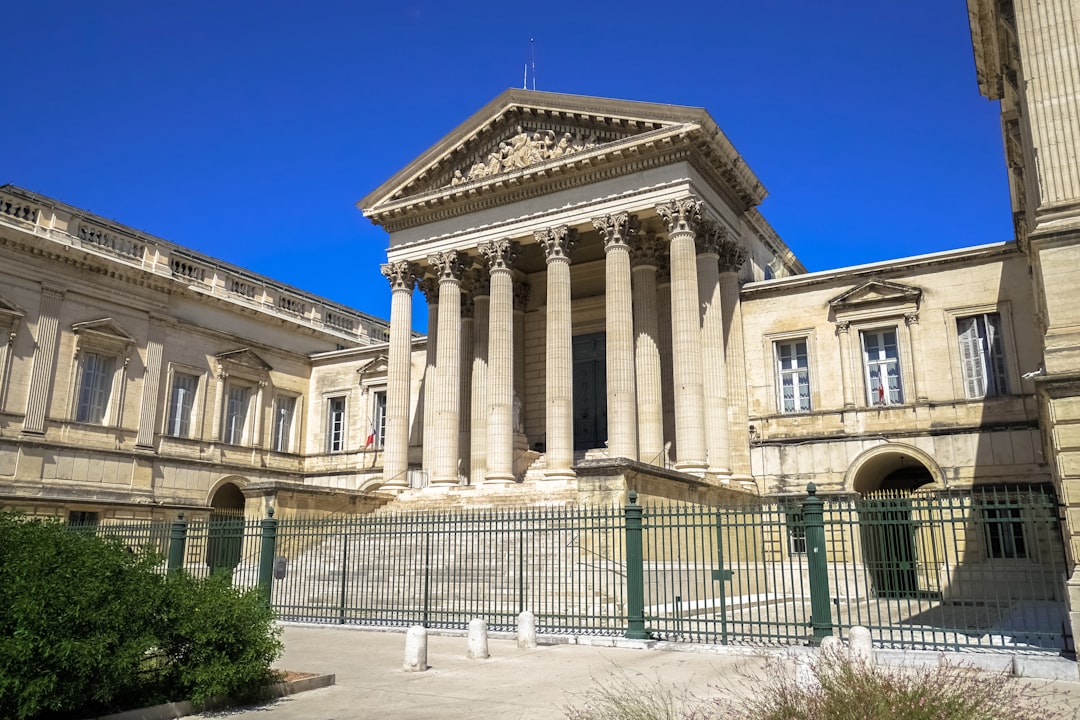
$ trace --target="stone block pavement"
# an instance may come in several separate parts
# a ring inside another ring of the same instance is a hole
[[[357,720],[380,718],[430,720],[483,717],[488,719],[539,720],[565,718],[565,707],[581,703],[581,694],[621,673],[642,681],[657,681],[702,698],[752,692],[754,684],[746,679],[767,671],[767,656],[738,649],[691,646],[644,649],[643,644],[599,638],[588,641],[596,644],[543,644],[533,649],[520,649],[509,635],[489,638],[490,657],[485,660],[467,660],[467,638],[462,634],[450,635],[428,634],[428,671],[411,673],[402,671],[406,634],[348,627],[287,625],[284,630],[285,654],[277,665],[288,670],[336,674],[336,685],[291,696],[258,707],[222,711],[193,717],[216,717],[243,720]],[[1071,696],[1067,703],[1080,705],[1080,682],[1051,683]]]

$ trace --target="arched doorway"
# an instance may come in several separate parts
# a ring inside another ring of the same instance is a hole
[[[918,547],[911,495],[914,490],[935,482],[935,471],[940,478],[940,470],[931,458],[917,448],[889,443],[869,450],[856,459],[848,473],[851,487],[861,494],[861,499],[857,503],[863,558],[875,595],[879,597],[913,597],[920,594],[920,572]]]
[[[225,482],[214,491],[210,503],[212,509],[208,526],[208,535],[205,561],[211,572],[232,572],[240,561],[243,540],[245,499],[239,487],[234,482]]]

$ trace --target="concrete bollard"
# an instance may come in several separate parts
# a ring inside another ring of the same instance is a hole
[[[531,611],[523,611],[518,615],[517,632],[517,643],[519,649],[529,649],[537,647],[536,621],[535,616]]]
[[[820,652],[823,659],[828,658],[840,658],[846,656],[846,649],[841,639],[835,636],[828,636],[821,639]]]
[[[481,619],[474,619],[469,622],[468,631],[468,651],[467,655],[468,659],[485,659],[489,657],[487,629],[487,624],[485,620]]]
[[[853,663],[871,666],[875,665],[875,659],[872,641],[871,634],[868,628],[861,626],[854,626],[850,628],[848,635],[849,639],[850,656]]]
[[[817,676],[815,662],[815,655],[809,652],[797,652],[794,657],[795,669],[795,684],[801,690],[809,692],[813,692],[820,688],[820,683]]]
[[[408,672],[419,672],[424,671],[428,668],[427,661],[427,630],[422,626],[413,626],[407,630],[403,671]]]

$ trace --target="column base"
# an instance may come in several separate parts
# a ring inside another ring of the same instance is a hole
[[[561,469],[553,469],[546,469],[543,474],[545,481],[567,481],[576,479],[577,475],[575,471],[571,468]]]
[[[513,474],[488,474],[484,480],[484,486],[497,486],[513,484],[517,481]]]
[[[700,476],[705,476],[707,469],[707,463],[703,461],[691,460],[685,461],[676,461],[674,469],[680,472]]]
[[[460,478],[456,477],[443,477],[441,478],[433,478],[430,484],[433,487],[450,487],[460,485]]]

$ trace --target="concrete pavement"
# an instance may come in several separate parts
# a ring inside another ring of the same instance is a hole
[[[330,626],[317,627],[288,625],[284,631],[285,652],[277,667],[298,671],[336,674],[336,685],[287,697],[259,707],[206,714],[201,717],[226,717],[241,720],[362,720],[372,718],[432,720],[483,717],[487,719],[538,720],[566,718],[566,707],[583,703],[583,694],[600,684],[613,688],[621,675],[647,691],[654,682],[697,697],[736,696],[753,691],[755,684],[749,678],[778,670],[776,665],[768,666],[765,654],[753,654],[730,648],[678,647],[680,651],[607,646],[575,644],[542,645],[534,649],[518,649],[512,637],[491,637],[489,660],[466,660],[467,642],[465,635],[428,635],[428,671],[413,673],[402,672],[406,634]],[[1080,704],[1080,682],[1058,683],[1051,685],[1072,695],[1065,705]],[[973,655],[953,655],[954,662]]]

